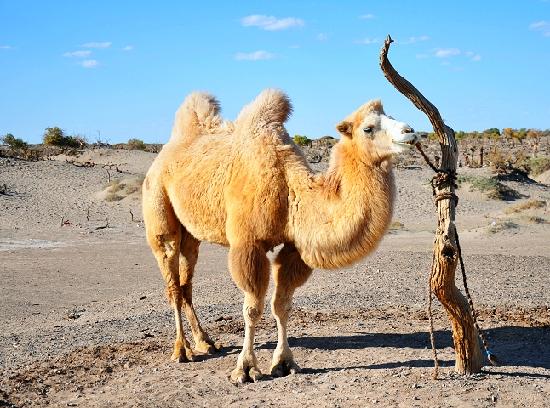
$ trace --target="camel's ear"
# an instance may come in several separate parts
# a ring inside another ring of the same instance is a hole
[[[353,126],[351,122],[345,121],[341,121],[336,127],[337,130],[343,135],[351,138],[352,136]]]

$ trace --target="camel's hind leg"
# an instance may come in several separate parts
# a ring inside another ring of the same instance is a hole
[[[181,317],[181,310],[183,299],[179,273],[179,260],[181,236],[181,227],[167,198],[160,193],[156,194],[144,188],[143,209],[147,240],[156,259],[166,284],[166,290],[167,296],[174,310],[174,315],[176,330],[176,338],[171,359],[180,362],[193,360],[193,353],[184,334]]]
[[[292,352],[288,344],[287,335],[287,324],[289,315],[292,305],[292,299],[295,289],[305,283],[313,270],[304,263],[294,245],[286,243],[278,254],[272,266],[275,288],[271,302],[272,312],[277,322],[278,336],[278,342],[272,358],[271,375],[277,377],[288,375],[290,373],[294,373],[300,370],[299,366],[295,363]]]
[[[179,266],[179,280],[183,297],[183,307],[192,332],[196,350],[203,353],[211,353],[217,350],[218,348],[201,326],[194,309],[192,301],[192,280],[195,266],[197,261],[200,242],[190,234],[182,227],[182,234],[180,247]]]
[[[235,383],[243,383],[249,381],[257,381],[262,377],[254,351],[254,344],[255,328],[262,316],[265,304],[265,296],[269,281],[269,261],[266,255],[266,251],[262,244],[256,243],[237,245],[231,245],[229,253],[229,267],[232,276],[237,285],[244,291],[243,313],[245,325],[245,335],[242,350],[238,358],[236,368],[232,371],[231,380]]]

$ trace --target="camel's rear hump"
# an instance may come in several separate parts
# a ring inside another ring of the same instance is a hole
[[[210,133],[218,128],[222,123],[222,119],[220,113],[220,105],[217,99],[213,96],[207,93],[201,92],[194,92],[188,95],[176,113],[170,141],[183,141],[191,139],[200,134],[206,133]]]
[[[276,125],[282,126],[288,119],[292,111],[292,106],[287,95],[281,91],[276,89],[266,89],[256,97],[254,101],[243,108],[235,122],[235,126],[236,130],[242,130],[250,134],[255,134],[271,126]]]

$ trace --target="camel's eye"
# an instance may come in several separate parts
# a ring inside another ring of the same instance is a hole
[[[367,127],[366,126],[363,130],[365,134],[372,134],[373,130],[373,127],[371,126]]]

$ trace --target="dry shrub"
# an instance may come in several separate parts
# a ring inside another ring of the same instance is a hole
[[[534,176],[540,175],[546,171],[550,170],[550,157],[533,157],[528,160],[527,164],[529,168],[529,173]]]
[[[105,191],[105,201],[113,202],[114,201],[119,201],[135,193],[141,192],[141,186],[144,180],[144,176],[139,176],[134,178],[122,179],[117,179],[113,180],[106,186]]]
[[[536,216],[525,216],[527,217],[522,217],[526,222],[534,224],[546,224],[548,223],[546,219],[542,217]]]
[[[515,229],[519,228],[518,224],[508,220],[504,220],[500,221],[494,221],[489,225],[488,229],[488,233],[493,234],[501,232],[508,230]]]
[[[466,183],[470,183],[470,191],[475,190],[482,192],[489,198],[499,200],[512,200],[521,198],[522,196],[519,192],[501,183],[494,177],[461,176],[457,180],[459,184]]]
[[[146,150],[147,146],[146,145],[142,140],[133,138],[134,139],[129,139],[127,145],[129,150]]]
[[[511,206],[505,209],[505,213],[507,214],[518,213],[526,210],[533,209],[543,208],[547,206],[547,202],[543,200],[539,200],[531,199]]]
[[[392,221],[389,227],[390,230],[400,230],[404,229],[404,224],[401,222],[397,220],[393,220],[395,221]]]

